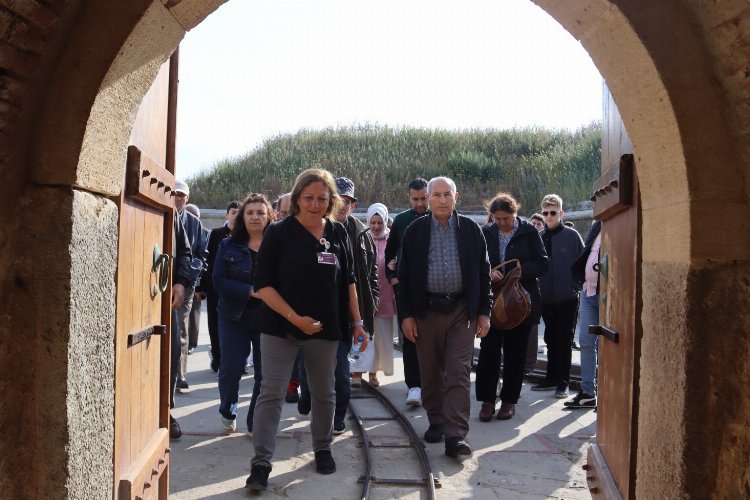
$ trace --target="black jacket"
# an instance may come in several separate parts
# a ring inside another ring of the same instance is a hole
[[[533,225],[518,218],[519,224],[518,229],[511,239],[506,249],[505,260],[520,259],[522,275],[521,284],[531,297],[532,307],[530,315],[534,324],[538,324],[541,316],[541,301],[538,278],[548,272],[549,260],[539,233]],[[482,228],[487,244],[487,249],[491,267],[493,268],[500,264],[499,245],[499,235],[496,223],[489,223]]]
[[[399,291],[397,298],[399,314],[401,318],[415,317],[420,319],[424,318],[427,310],[427,258],[429,249],[432,217],[426,216],[414,220],[405,232],[401,248],[401,255],[398,266]],[[457,236],[459,257],[461,265],[464,299],[469,319],[473,320],[479,315],[490,316],[492,296],[490,290],[489,264],[485,239],[478,224],[469,218],[458,214],[454,211],[457,221]]]
[[[376,249],[368,227],[358,219],[353,216],[349,215],[345,226],[347,230],[353,254],[354,271],[357,282],[356,287],[361,318],[365,323],[364,327],[367,332],[372,334],[374,330],[374,316],[379,305],[379,291]]]
[[[571,267],[571,274],[573,281],[573,285],[577,290],[581,290],[585,281],[585,267],[594,242],[596,238],[600,233],[601,229],[601,221],[594,221],[584,243],[584,249],[578,258]],[[599,280],[597,277],[597,293],[599,293]]]
[[[191,252],[190,243],[181,220],[175,211],[174,222],[172,260],[173,267],[172,272],[173,283],[180,283],[187,289],[193,285],[201,272],[201,268],[193,266],[194,260]]]
[[[215,294],[216,292],[213,286],[213,282],[212,277],[217,253],[220,243],[226,238],[230,236],[231,232],[226,222],[222,227],[211,229],[208,240],[207,251],[208,249],[207,262],[207,268],[204,275],[207,279],[201,279],[199,286],[196,289],[196,291],[202,291],[208,295]]]

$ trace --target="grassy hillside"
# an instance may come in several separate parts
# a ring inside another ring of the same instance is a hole
[[[428,179],[445,174],[455,180],[461,195],[459,207],[466,210],[478,209],[499,190],[509,190],[520,200],[524,215],[533,212],[544,194],[554,192],[561,195],[567,204],[589,199],[592,184],[600,174],[600,123],[594,123],[575,131],[528,128],[524,129],[451,131],[435,129],[395,128],[370,125],[319,130],[303,130],[298,133],[273,137],[243,157],[223,160],[208,171],[188,180],[191,190],[191,202],[206,208],[224,208],[229,200],[241,198],[248,191],[262,192],[271,197],[290,190],[297,174],[306,168],[324,167],[337,176],[348,176],[355,182],[359,206],[365,208],[374,202],[382,202],[391,208],[407,206],[405,186],[410,179],[420,176]]]

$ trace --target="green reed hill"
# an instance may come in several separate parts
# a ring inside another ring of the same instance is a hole
[[[290,190],[297,175],[306,168],[319,167],[329,170],[336,176],[347,176],[355,182],[359,208],[365,208],[375,202],[382,202],[390,208],[408,208],[405,187],[411,178],[445,175],[454,179],[460,193],[459,208],[465,210],[483,210],[483,204],[499,191],[510,191],[522,204],[521,213],[528,215],[535,212],[543,195],[553,192],[562,196],[568,209],[591,196],[591,186],[600,174],[601,125],[597,121],[574,131],[533,127],[527,128],[450,131],[440,129],[404,128],[370,125],[307,130],[271,138],[245,156],[222,160],[210,169],[188,180],[191,190],[191,201],[205,208],[224,208],[231,199],[241,199],[246,192],[262,192],[272,200]]]

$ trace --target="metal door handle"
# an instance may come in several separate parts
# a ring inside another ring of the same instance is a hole
[[[153,261],[152,270],[157,276],[157,281],[158,285],[154,285],[153,294],[155,297],[160,292],[165,292],[169,286],[170,264],[171,256],[162,252],[158,244],[155,244],[153,250]]]
[[[614,343],[619,343],[619,334],[618,332],[601,325],[589,325],[589,334],[594,335],[600,335],[606,338]]]

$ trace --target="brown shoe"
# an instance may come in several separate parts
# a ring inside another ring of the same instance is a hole
[[[492,416],[495,412],[495,402],[484,402],[479,413],[479,419],[483,422],[487,422],[491,420]]]
[[[515,404],[506,403],[502,403],[499,411],[497,417],[498,420],[507,420],[512,418],[515,414]]]

